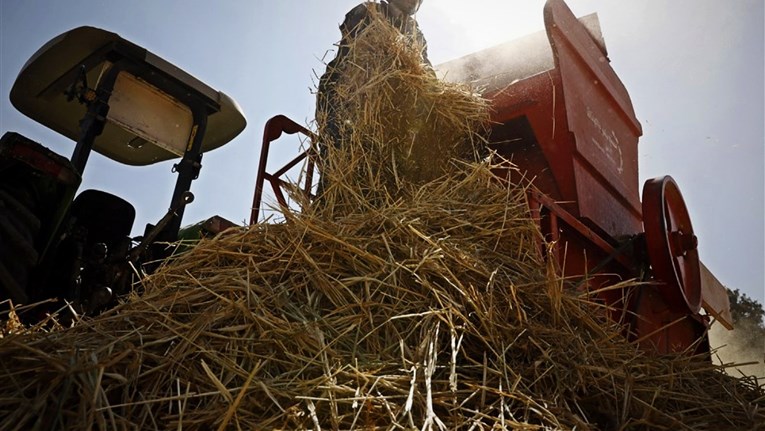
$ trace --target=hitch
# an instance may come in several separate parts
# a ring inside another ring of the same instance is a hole
[[[184,191],[181,195],[179,200],[173,204],[169,210],[155,226],[151,228],[149,232],[144,236],[139,244],[128,253],[127,260],[134,264],[138,262],[140,258],[148,249],[157,237],[169,224],[173,219],[177,216],[178,212],[194,201],[194,195],[189,191]]]

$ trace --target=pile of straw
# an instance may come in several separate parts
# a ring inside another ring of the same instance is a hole
[[[333,110],[317,112],[317,123],[325,148],[321,172],[329,189],[322,193],[336,210],[348,206],[355,211],[357,205],[376,205],[407,193],[404,189],[418,186],[448,175],[455,170],[454,160],[476,160],[482,152],[482,138],[478,133],[488,122],[489,112],[486,102],[465,87],[438,81],[432,68],[422,63],[421,47],[415,37],[402,35],[370,6],[370,21],[353,41],[342,61],[331,63],[327,72],[337,77],[331,88]],[[331,111],[339,129],[339,136],[325,132]],[[349,185],[353,190],[342,190]]]
[[[287,212],[282,224],[263,224],[226,232],[173,259],[145,281],[143,289],[115,309],[69,328],[49,331],[16,329],[0,340],[0,430],[161,429],[165,430],[266,429],[444,429],[593,430],[626,429],[677,430],[752,430],[765,424],[765,391],[753,381],[730,378],[710,363],[691,357],[651,358],[639,352],[586,296],[567,292],[538,252],[538,231],[528,215],[523,188],[497,182],[485,164],[455,162],[444,178],[418,185],[395,179],[392,170],[375,178],[365,152],[352,149],[359,176],[334,174],[321,204],[300,213]],[[431,114],[456,120],[445,104]],[[475,129],[463,128],[453,127],[466,139]],[[376,161],[392,166],[390,157]],[[366,137],[357,147],[370,145]]]

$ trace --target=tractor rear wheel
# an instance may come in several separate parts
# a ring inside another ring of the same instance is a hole
[[[31,269],[38,261],[38,253],[35,247],[35,239],[40,229],[40,220],[17,199],[5,190],[0,189],[0,290],[4,291],[2,297],[11,299],[15,304],[27,303],[29,299],[26,289],[28,279]]]

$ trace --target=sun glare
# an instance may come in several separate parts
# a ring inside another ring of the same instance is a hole
[[[444,56],[443,60],[499,44],[530,33],[543,30],[543,0],[432,0],[424,4],[418,15],[418,19],[429,42],[429,46],[434,56]]]

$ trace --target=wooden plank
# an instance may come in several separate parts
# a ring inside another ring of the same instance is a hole
[[[732,316],[730,310],[730,304],[727,289],[711,272],[703,263],[700,264],[701,272],[702,302],[703,308],[723,325],[726,329],[730,330],[734,329]]]

